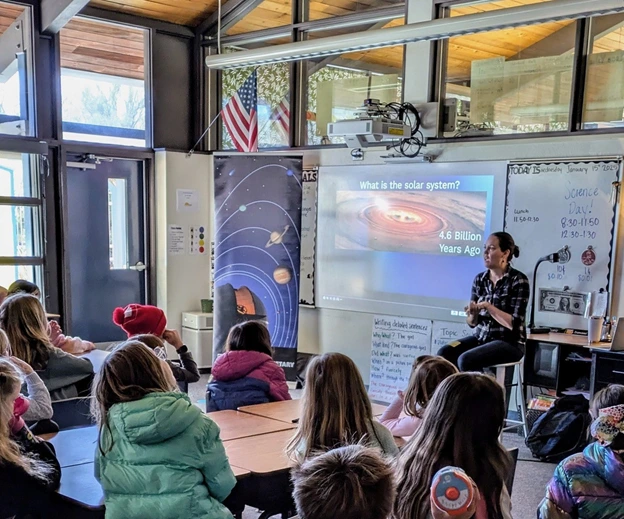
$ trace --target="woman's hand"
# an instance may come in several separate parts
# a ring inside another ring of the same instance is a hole
[[[404,392],[400,390],[397,391],[397,396],[402,400],[404,400]]]
[[[177,350],[181,348],[183,345],[180,334],[177,330],[172,330],[166,329],[163,333],[162,338]]]
[[[476,304],[477,310],[478,311],[484,310],[489,313],[491,313],[490,311],[493,305],[490,302],[486,301],[482,301]]]
[[[10,356],[10,361],[25,375],[29,375],[33,373],[34,371],[32,367],[27,363],[16,357],[12,356],[11,358]]]
[[[474,492],[472,501],[468,509],[465,513],[458,515],[454,515],[452,516],[446,512],[438,508],[434,502],[433,498],[430,498],[430,504],[431,514],[434,519],[471,519],[476,512],[477,504],[480,499],[480,495],[475,483],[471,480]]]
[[[464,309],[466,313],[470,316],[473,316],[478,314],[479,310],[478,303],[474,302],[475,301],[470,301],[469,305],[467,305]]]

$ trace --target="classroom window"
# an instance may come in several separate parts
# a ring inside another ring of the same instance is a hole
[[[127,180],[122,178],[108,178],[108,207],[109,229],[109,261],[111,269],[127,269],[129,266],[128,253],[128,195]]]
[[[257,7],[252,10],[239,21],[224,31],[228,35],[235,35],[290,25],[292,22],[292,0],[263,0]]]
[[[146,60],[146,31],[139,29],[75,17],[60,31],[63,132],[64,139],[90,142],[144,147],[149,144],[147,137],[145,64]]]
[[[590,33],[590,53],[588,57],[583,114],[583,128],[590,129],[624,127],[624,30],[622,26],[624,15],[617,14],[592,19]]]
[[[480,136],[568,130],[570,108],[575,47],[576,25],[575,21],[561,21],[450,38],[446,61],[443,65],[445,100],[448,110],[456,115],[455,125],[445,125],[445,136]]]
[[[258,148],[265,148],[288,147],[290,141],[289,137],[290,127],[290,65],[285,63],[257,67],[257,100]],[[224,70],[222,76],[222,103],[221,108],[223,109],[242,86],[255,69],[252,67],[238,69]],[[228,130],[220,117],[222,141],[222,149],[231,149],[235,148]],[[235,52],[246,47],[227,47],[225,52]]]
[[[34,126],[31,121],[34,103],[32,95],[33,89],[31,30],[31,13],[29,8],[8,3],[0,2],[0,134],[6,134],[28,136],[34,134]]]
[[[41,223],[42,203],[39,190],[38,173],[38,161],[28,154],[0,152],[0,223],[0,286],[8,287],[15,279],[26,279],[41,285],[42,263],[42,227]]]
[[[305,7],[308,14],[308,21],[316,20],[339,16],[347,15],[373,9],[380,9],[386,7],[391,7],[404,4],[403,0],[366,0],[362,1],[352,0],[308,0]]]
[[[362,106],[365,99],[374,98],[386,103],[402,101],[402,85],[404,45],[391,47],[348,53],[306,62],[307,72],[307,96],[306,119],[308,145],[344,144],[344,139],[340,137],[328,138],[327,133],[327,123],[355,118],[357,110]],[[335,35],[344,31],[333,30],[310,34],[310,39]],[[386,27],[403,25],[403,18],[386,23]],[[363,30],[362,27],[350,30]]]
[[[519,7],[532,4],[537,4],[547,2],[552,0],[499,0],[488,2],[480,1],[474,2],[463,2],[450,8],[450,16],[461,16],[480,13],[493,11],[510,8]]]

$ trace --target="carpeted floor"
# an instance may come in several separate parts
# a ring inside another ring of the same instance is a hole
[[[524,439],[514,433],[504,433],[503,444],[508,448],[519,447],[518,463],[516,469],[512,497],[512,511],[514,519],[535,519],[537,507],[544,496],[546,485],[552,476],[555,468],[554,464],[543,463],[533,460],[530,452],[524,443]],[[209,376],[205,374],[199,382],[190,386],[189,393],[194,403],[205,410],[205,389]],[[259,516],[259,512],[248,507],[243,515],[244,519],[255,519]],[[300,395],[300,391],[291,390],[291,394],[297,399]]]

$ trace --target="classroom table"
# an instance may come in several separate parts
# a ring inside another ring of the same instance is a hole
[[[96,349],[89,352],[79,355],[78,356],[82,358],[86,358],[90,360],[93,365],[94,373],[98,373],[101,369],[104,361],[111,352],[108,351]]]
[[[222,441],[226,441],[245,437],[262,435],[268,433],[296,429],[296,424],[283,422],[252,414],[231,410],[224,410],[208,413],[207,414],[219,427],[221,431],[220,437]]]
[[[300,416],[300,399],[287,400],[239,407],[238,410],[247,413],[265,417],[288,423],[296,423]],[[385,410],[387,406],[379,404],[372,403],[373,413],[374,416],[380,416]]]
[[[224,446],[231,465],[248,470],[253,475],[266,475],[280,473],[289,471],[292,464],[286,453],[286,447],[293,436],[293,430],[285,430],[276,432],[225,441]]]
[[[89,463],[93,463],[95,453],[97,448],[98,430],[98,426],[90,426],[61,431],[57,433],[41,435],[40,438],[47,440],[54,446],[57,458],[62,468]]]
[[[93,460],[90,462],[61,468],[61,484],[58,492],[62,495],[70,498],[88,507],[97,508],[103,505],[104,501],[104,496],[102,487],[95,477]]]

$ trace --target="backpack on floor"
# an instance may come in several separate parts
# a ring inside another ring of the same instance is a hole
[[[580,394],[560,397],[547,412],[536,420],[526,440],[527,445],[534,456],[542,461],[557,463],[572,454],[582,451],[589,441],[588,429],[591,423],[591,417],[589,413],[589,404],[586,398]]]

